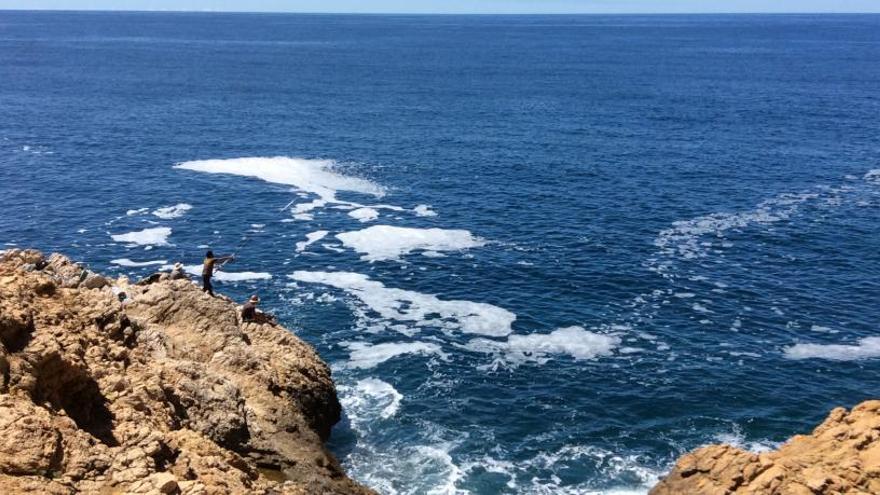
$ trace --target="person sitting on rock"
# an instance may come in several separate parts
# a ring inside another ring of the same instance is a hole
[[[243,305],[241,313],[241,317],[243,322],[252,322],[256,320],[257,315],[256,308],[260,301],[259,297],[256,295],[252,295],[247,302]]]
[[[213,251],[208,250],[203,265],[202,277],[203,283],[203,291],[208,293],[210,296],[214,297],[213,288],[211,281],[216,263],[219,262],[222,264],[234,260],[234,256],[214,257]]]
[[[173,265],[170,275],[171,280],[183,279],[187,278],[185,268],[182,263],[178,262]]]

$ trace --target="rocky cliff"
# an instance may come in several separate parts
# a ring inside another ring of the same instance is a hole
[[[880,401],[867,401],[847,412],[843,407],[833,410],[828,418],[809,435],[797,435],[776,451],[756,454],[725,445],[714,445],[702,448],[681,458],[671,473],[651,491],[650,495],[725,495],[729,494],[782,495],[846,494],[859,495],[880,494]]]
[[[38,252],[13,250],[0,255],[0,493],[98,494],[151,493],[214,494],[240,493],[328,494],[373,493],[349,479],[322,443],[341,414],[330,371],[311,348],[281,326],[240,322],[237,306],[227,299],[209,297],[187,280],[170,280],[167,276],[139,286],[124,279],[112,280],[84,270],[61,255],[44,256]]]

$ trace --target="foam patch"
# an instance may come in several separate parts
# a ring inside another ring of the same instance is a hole
[[[500,341],[485,339],[474,339],[464,346],[468,350],[496,355],[505,364],[518,365],[530,362],[544,364],[554,357],[566,355],[578,360],[591,360],[599,357],[611,355],[621,342],[620,338],[614,335],[590,332],[579,326],[573,326],[558,329],[548,334],[510,335],[506,341]]]
[[[348,216],[349,216],[362,222],[367,222],[375,220],[379,217],[379,213],[376,209],[368,207],[361,207],[348,212]]]
[[[468,230],[453,230],[434,228],[427,229],[377,225],[362,230],[342,233],[335,236],[346,246],[362,254],[361,259],[369,261],[392,260],[397,260],[401,257],[417,250],[437,252],[446,251],[457,251],[486,245],[486,241],[473,235]]]
[[[324,238],[330,231],[321,230],[306,234],[306,241],[301,241],[296,243],[296,251],[301,252],[305,251],[308,246]]]
[[[192,209],[192,205],[185,203],[180,203],[175,205],[159,208],[153,211],[152,214],[162,219],[173,219],[181,217],[188,211]]]
[[[111,263],[121,266],[128,267],[142,267],[156,265],[166,265],[168,260],[161,260],[138,262],[125,258],[121,259],[117,259],[111,260]]]
[[[425,356],[436,355],[443,359],[448,357],[441,349],[438,344],[425,342],[408,342],[373,344],[363,342],[343,343],[350,352],[350,358],[344,367],[364,369],[373,368],[382,363],[402,355],[412,354]]]
[[[417,216],[426,217],[432,217],[437,216],[437,213],[433,211],[429,205],[422,204],[415,207],[413,211]]]
[[[175,168],[207,173],[236,175],[257,178],[267,182],[292,186],[302,192],[312,193],[326,201],[335,201],[335,196],[338,191],[357,192],[381,197],[386,193],[384,188],[368,180],[347,176],[335,171],[337,164],[334,160],[322,160],[279,156],[277,157],[254,157],[189,161],[176,164]]]
[[[784,356],[789,359],[797,360],[808,359],[821,359],[837,361],[853,361],[877,358],[880,357],[880,337],[868,337],[859,340],[857,345],[831,344],[826,345],[820,344],[798,344],[784,349]]]
[[[516,315],[504,309],[490,304],[459,300],[443,300],[434,295],[394,288],[385,287],[381,282],[371,280],[367,275],[350,272],[320,272],[298,271],[289,276],[293,279],[302,282],[323,284],[340,289],[355,297],[371,310],[379,314],[382,320],[408,323],[417,328],[429,326],[454,331],[500,337],[506,336],[512,332],[511,324],[516,320]]]
[[[114,241],[128,243],[138,245],[150,245],[165,246],[169,245],[167,240],[173,231],[169,228],[165,227],[156,227],[128,233],[111,235],[111,237]]]

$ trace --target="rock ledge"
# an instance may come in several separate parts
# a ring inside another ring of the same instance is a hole
[[[349,479],[323,444],[341,413],[329,369],[309,346],[281,326],[239,322],[237,305],[224,298],[210,298],[187,280],[162,279],[146,285],[130,284],[124,277],[114,281],[85,270],[59,254],[47,258],[37,251],[15,250],[0,254],[0,493],[95,494],[149,493],[154,494],[367,494],[374,493]],[[122,303],[118,296],[121,291],[128,296]]]
[[[834,409],[826,420],[809,435],[796,435],[776,451],[757,454],[748,452],[726,445],[712,445],[697,450],[679,459],[671,473],[651,490],[650,495],[725,495],[729,494],[794,495],[839,494],[867,495],[880,493],[880,400],[863,402],[848,412],[842,408]]]

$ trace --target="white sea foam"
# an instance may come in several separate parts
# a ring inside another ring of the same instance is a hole
[[[368,207],[363,207],[352,210],[348,212],[348,216],[349,216],[358,220],[361,222],[367,222],[375,220],[379,217],[379,213],[376,209]]]
[[[480,338],[472,340],[463,347],[474,352],[488,353],[496,355],[501,361],[494,363],[517,365],[529,362],[544,364],[555,356],[567,355],[577,360],[589,360],[604,356],[611,355],[621,342],[620,336],[590,332],[579,326],[571,326],[557,329],[548,334],[537,333],[524,335],[510,335],[506,341],[500,341]]]
[[[386,260],[395,260],[416,250],[435,251],[456,251],[485,245],[486,241],[472,235],[468,230],[453,230],[434,228],[423,229],[391,226],[387,225],[377,225],[362,230],[342,233],[334,236],[346,246],[362,254],[362,259],[371,261]]]
[[[417,327],[431,326],[444,329],[500,337],[512,333],[511,325],[516,320],[516,315],[504,309],[490,304],[461,300],[443,300],[434,295],[387,287],[363,274],[348,272],[322,272],[298,271],[289,276],[294,280],[331,286],[345,291],[358,299],[371,310],[379,314],[382,319],[399,322],[408,322]]]
[[[231,282],[261,280],[267,280],[272,278],[271,273],[261,272],[252,272],[248,271],[242,272],[232,272],[224,270],[215,270],[213,277],[216,280]],[[201,275],[203,266],[200,264],[195,265],[186,265],[184,268],[186,272],[192,275]]]
[[[659,481],[661,473],[658,469],[645,466],[637,455],[620,454],[596,447],[584,445],[566,445],[554,451],[543,451],[529,459],[514,461],[499,460],[486,455],[468,460],[462,463],[462,470],[465,477],[476,471],[483,471],[495,473],[508,479],[506,486],[514,493],[525,493],[539,495],[645,495],[651,487]],[[575,484],[565,483],[557,476],[558,472],[573,468],[579,470],[586,466],[599,471],[599,479],[604,481],[613,480],[625,480],[619,487],[602,489],[598,489],[587,483]]]
[[[877,184],[880,184],[880,169],[872,169],[865,174],[864,179],[869,182]]]
[[[837,361],[852,361],[876,358],[880,357],[880,337],[867,337],[859,340],[857,345],[831,344],[826,345],[820,344],[797,344],[784,349],[784,356],[789,359],[823,359]]]
[[[149,211],[149,208],[144,207],[146,208],[143,208],[127,210],[126,215],[129,216],[133,216],[145,213]]]
[[[117,242],[123,242],[138,245],[153,245],[164,246],[168,245],[168,238],[172,232],[171,228],[165,227],[156,227],[123,234],[111,234],[111,238]]]
[[[267,280],[272,278],[272,274],[265,272],[252,272],[248,271],[242,272],[236,272],[220,271],[215,273],[214,277],[218,280],[230,282],[260,280]]]
[[[180,203],[175,205],[159,208],[153,211],[152,214],[162,219],[172,219],[181,217],[188,211],[192,209],[192,205],[185,203]]]
[[[121,259],[117,259],[111,260],[111,263],[121,266],[128,267],[142,267],[156,265],[163,265],[167,264],[167,260],[161,260],[138,262],[125,258]]]
[[[455,464],[450,453],[456,447],[455,443],[432,440],[432,444],[414,445],[410,442],[393,441],[383,445],[369,441],[368,433],[358,432],[362,439],[358,442],[357,451],[349,455],[344,462],[352,476],[380,493],[387,495],[423,494],[428,495],[448,495],[469,493],[456,488],[457,483],[464,476],[462,470]]]
[[[316,200],[294,204],[291,210],[294,218],[302,220],[311,220],[313,217],[312,211],[327,205],[329,201],[324,199],[316,199]]]
[[[368,180],[344,175],[336,171],[337,163],[332,160],[320,160],[278,156],[280,157],[254,157],[189,161],[177,164],[175,168],[208,173],[237,175],[257,178],[268,182],[293,186],[301,192],[313,193],[325,201],[336,201],[335,196],[338,191],[357,192],[381,197],[385,192],[384,188]]]
[[[784,193],[764,201],[752,210],[733,213],[722,212],[701,216],[688,220],[674,222],[673,227],[660,232],[654,243],[665,254],[671,256],[675,255],[687,259],[706,257],[714,246],[713,242],[704,240],[708,237],[722,238],[728,231],[747,228],[752,225],[766,225],[790,219],[804,203],[820,199],[825,206],[836,206],[842,203],[841,195],[853,191],[848,187],[817,187],[814,191],[795,193]],[[732,245],[727,241],[722,241],[719,246],[728,248]],[[864,179],[873,180],[870,171]]]
[[[761,453],[770,451],[778,448],[782,444],[779,442],[775,442],[768,440],[747,440],[744,433],[739,425],[734,425],[731,432],[725,432],[717,434],[713,439],[712,443],[718,443],[730,445],[753,453]]]
[[[358,381],[354,386],[339,385],[340,400],[347,415],[355,428],[360,423],[368,422],[377,419],[389,419],[398,413],[403,396],[390,383],[374,378],[367,378]]]
[[[350,351],[350,359],[343,367],[364,369],[373,368],[382,363],[399,356],[409,354],[413,354],[426,356],[435,355],[443,359],[447,358],[446,354],[442,352],[441,348],[438,344],[426,342],[400,342],[384,343],[375,345],[364,342],[350,342],[342,344]]]
[[[296,252],[303,252],[310,245],[324,238],[330,231],[320,230],[306,234],[306,241],[301,241],[296,243]]]
[[[430,205],[421,204],[415,207],[413,211],[419,216],[426,217],[430,217],[437,216],[437,213],[432,210]]]

